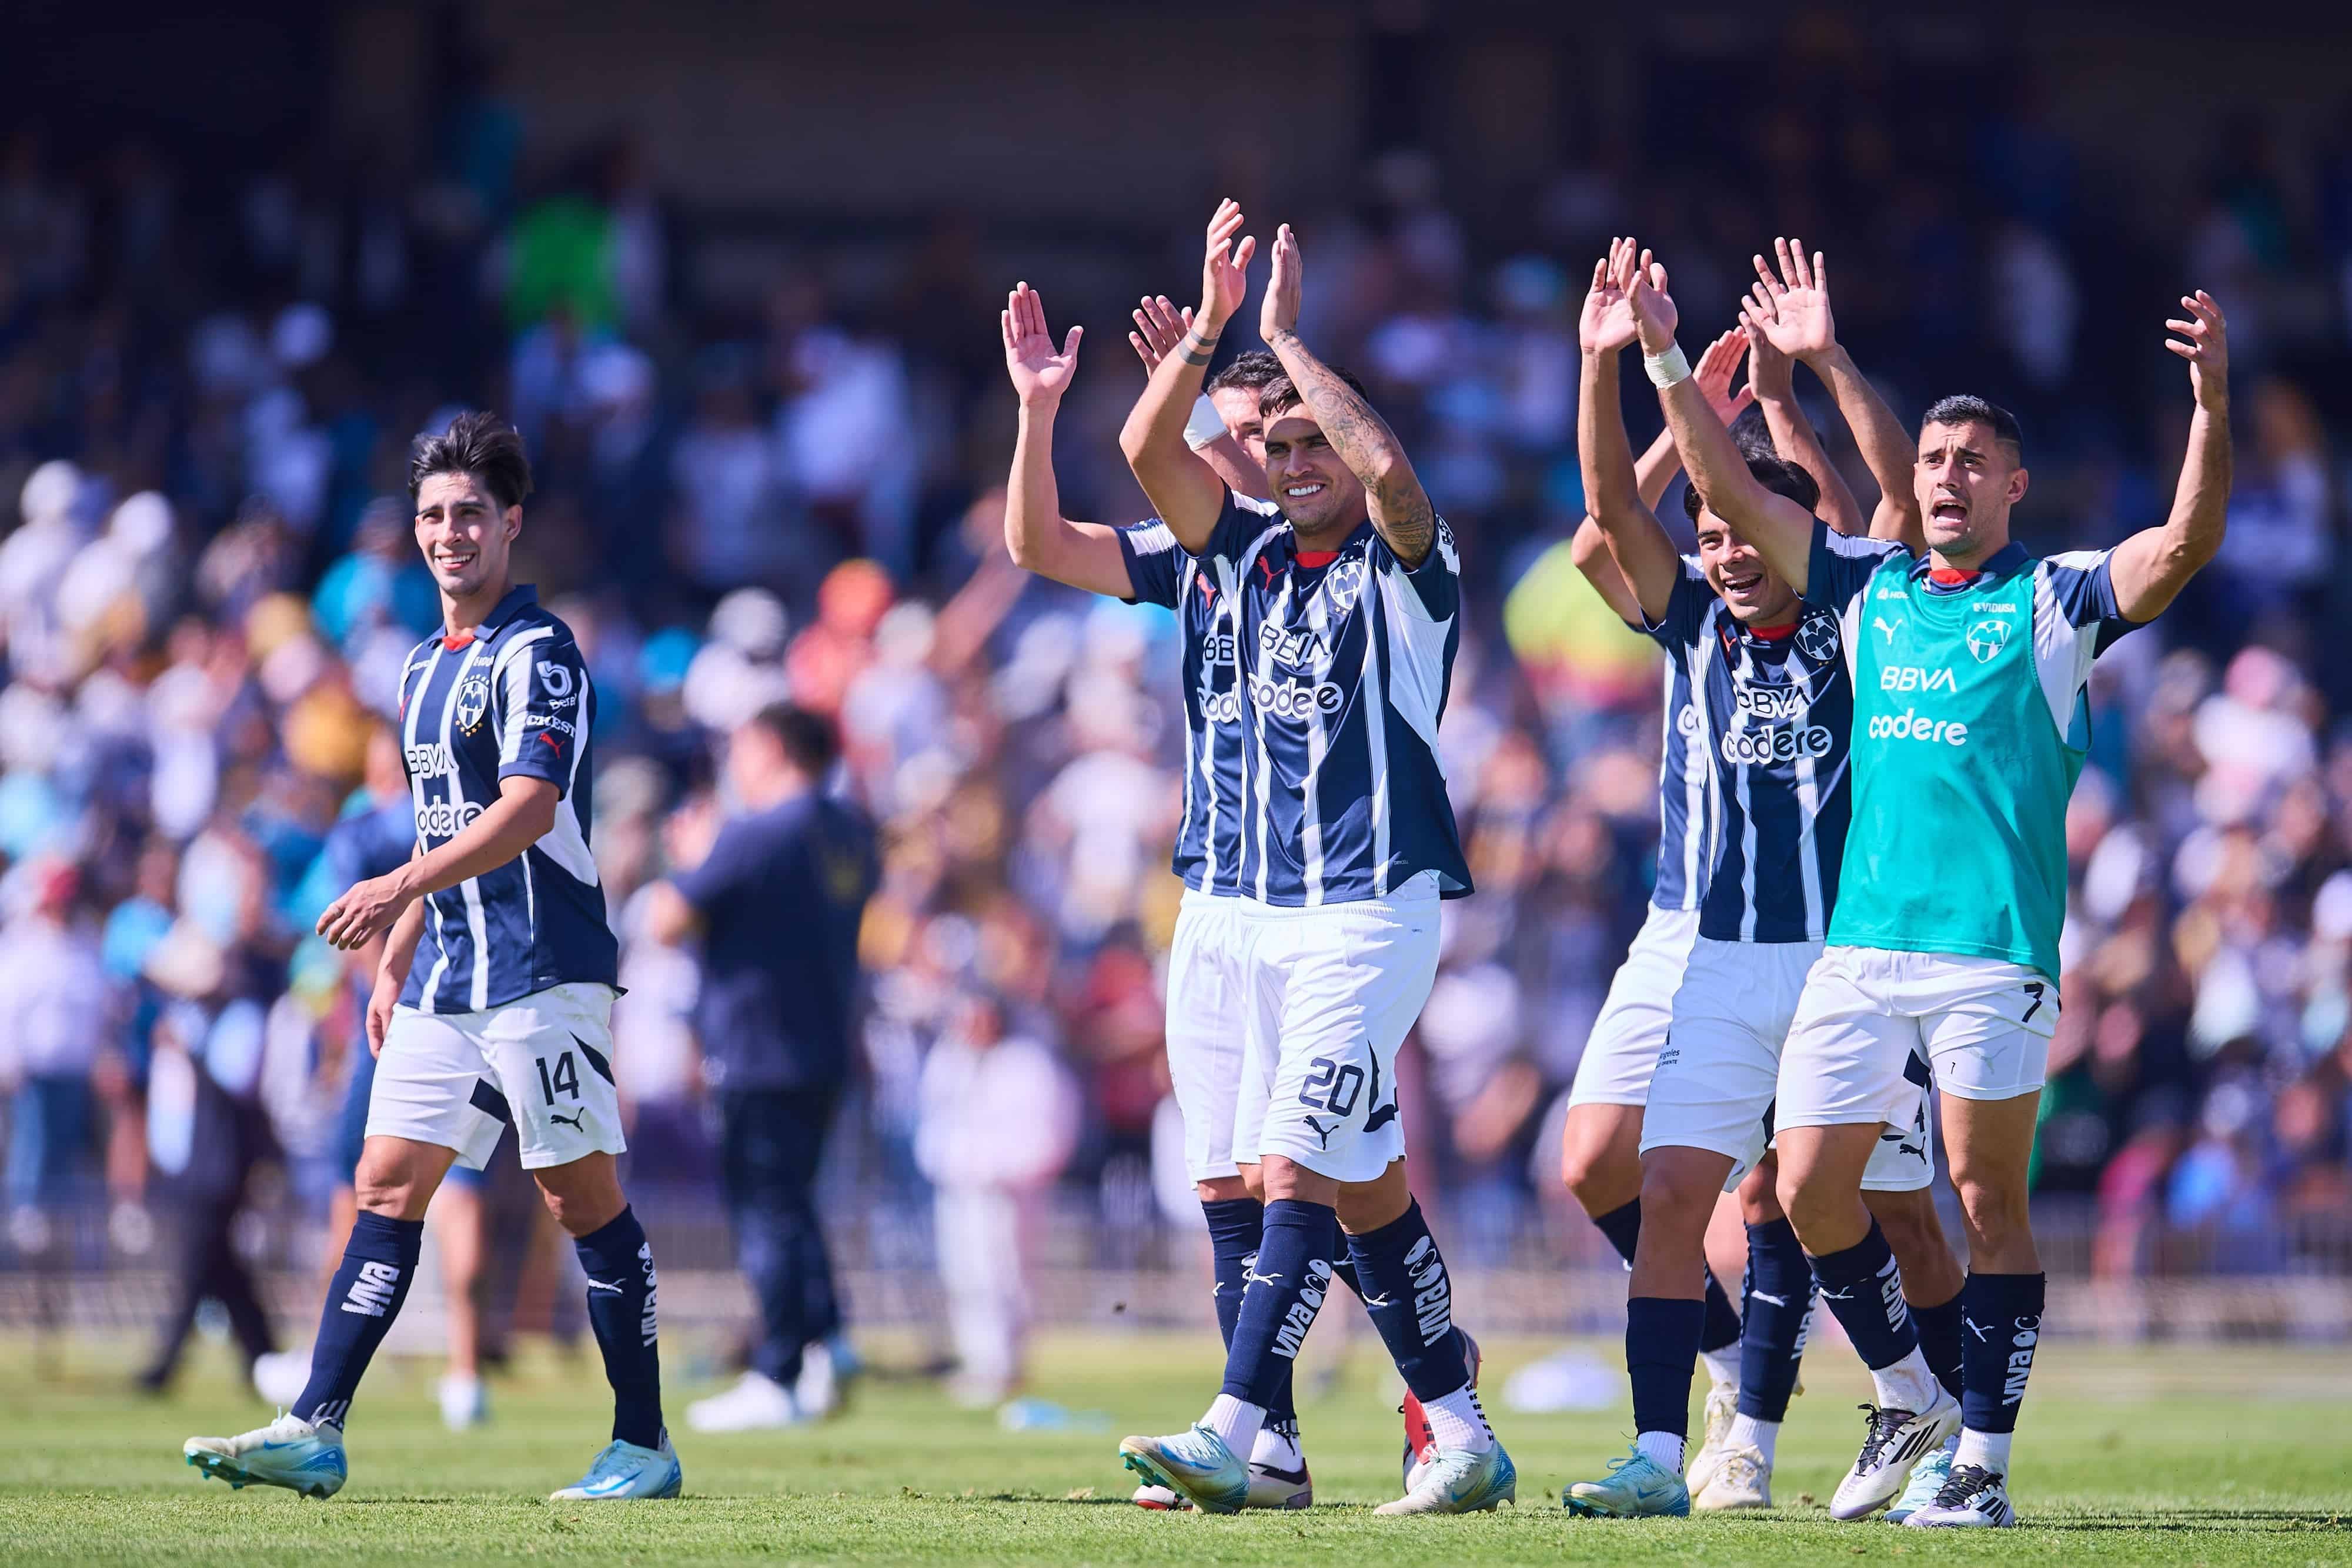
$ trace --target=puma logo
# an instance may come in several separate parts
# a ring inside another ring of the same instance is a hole
[[[583,1113],[576,1113],[570,1116],[550,1112],[547,1120],[553,1124],[560,1124],[571,1125],[576,1130],[584,1131],[583,1124]]]
[[[1312,1116],[1306,1116],[1301,1119],[1317,1133],[1323,1147],[1328,1150],[1329,1134],[1333,1127],[1328,1126]]]
[[[1906,618],[1899,614],[1891,624],[1882,617],[1873,616],[1873,626],[1884,633],[1891,648],[1895,633],[1906,623]]]

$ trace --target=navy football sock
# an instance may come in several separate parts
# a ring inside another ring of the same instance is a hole
[[[650,1448],[658,1447],[663,1434],[656,1319],[656,1276],[649,1244],[631,1208],[625,1207],[616,1218],[588,1236],[575,1238],[575,1249],[588,1279],[587,1311],[615,1398],[613,1438]]]
[[[1721,1350],[1738,1342],[1741,1333],[1739,1313],[1710,1270],[1706,1271],[1700,1350],[1709,1353]],[[1592,1218],[1594,1225],[1601,1229],[1631,1270],[1640,1234],[1640,1204],[1638,1198]]]
[[[342,1260],[329,1287],[312,1354],[310,1376],[290,1413],[307,1420],[345,1425],[352,1400],[372,1358],[398,1313],[412,1283],[421,1250],[423,1223],[362,1211],[356,1216]]]
[[[1630,1269],[1635,1254],[1640,1228],[1640,1204],[1637,1198],[1592,1218],[1592,1222],[1602,1233]]]
[[[1212,1239],[1214,1273],[1214,1299],[1223,1344],[1230,1352],[1248,1276],[1255,1265],[1263,1233],[1265,1207],[1255,1198],[1243,1198],[1202,1203]],[[1296,1422],[1294,1380],[1288,1363],[1266,1406],[1268,1426]]]
[[[1934,1307],[1909,1303],[1923,1356],[1943,1387],[1957,1399],[1964,1396],[1962,1312],[1964,1291]]]
[[[1280,1199],[1265,1204],[1262,1239],[1242,1302],[1229,1352],[1223,1394],[1271,1411],[1329,1286],[1332,1257],[1339,1239],[1335,1207],[1293,1199]]]
[[[1637,1434],[1661,1432],[1686,1438],[1689,1398],[1706,1308],[1700,1301],[1636,1296],[1629,1300],[1625,1344]]]
[[[1783,1218],[1748,1227],[1749,1259],[1744,1291],[1738,1413],[1759,1420],[1782,1422],[1796,1384],[1812,1306],[1813,1274],[1789,1221]]]
[[[1403,1216],[1374,1230],[1348,1238],[1349,1254],[1366,1293],[1366,1308],[1412,1394],[1424,1402],[1452,1394],[1467,1385],[1467,1366],[1451,1319],[1451,1282],[1442,1257],[1416,1201],[1411,1201]]]
[[[1916,1330],[1901,1294],[1899,1270],[1878,1223],[1874,1219],[1863,1240],[1845,1249],[1811,1260],[1822,1296],[1865,1364],[1873,1371],[1892,1366],[1917,1348]]]
[[[1969,1272],[1959,1298],[1967,1332],[1962,1337],[1965,1390],[1962,1396],[1964,1427],[1977,1433],[2013,1433],[2041,1330],[2047,1278],[2042,1274],[1989,1274]]]

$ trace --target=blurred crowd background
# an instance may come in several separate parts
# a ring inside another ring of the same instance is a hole
[[[999,514],[1013,420],[992,315],[1017,277],[1089,333],[1057,454],[1066,512],[1117,522],[1143,511],[1113,437],[1142,376],[1121,340],[1135,295],[1195,296],[1200,225],[1220,193],[1302,235],[1309,340],[1363,376],[1459,538],[1469,591],[1444,754],[1480,893],[1447,908],[1443,970],[1405,1063],[1417,1183],[1464,1265],[1601,1254],[1555,1181],[1559,1103],[1647,894],[1656,832],[1658,654],[1612,619],[1574,574],[1576,311],[1592,256],[1629,229],[1668,259],[1692,333],[1728,326],[1751,251],[1790,231],[1830,254],[1842,337],[1902,413],[1966,389],[2019,412],[2033,480],[2019,524],[2036,549],[2105,546],[2165,514],[2190,403],[2159,325],[2185,287],[2209,288],[2230,312],[2239,474],[2223,554],[2174,612],[2101,661],[2095,752],[2068,818],[2075,894],[2036,1183],[2060,1271],[2103,1276],[2352,1272],[2352,666],[2326,651],[2348,614],[2344,503],[2352,444],[2352,102],[2280,95],[2294,46],[2237,39],[2191,100],[2078,45],[2155,24],[2097,8],[1979,28],[1846,18],[1658,17],[1599,48],[1531,7],[1307,7],[1274,28],[1322,45],[1289,84],[1253,59],[1200,96],[1150,80],[1148,8],[1044,6],[1007,45],[942,12],[898,73],[879,31],[930,15],[914,5],[748,43],[682,22],[668,55],[634,57],[626,7],[234,6],[212,26],[112,25],[103,51],[47,4],[27,23],[57,68],[0,112],[0,1075],[6,1218],[0,1268],[128,1266],[227,1129],[270,1152],[264,1249],[325,1201],[328,1134],[358,1025],[338,956],[306,933],[339,885],[319,854],[329,826],[400,783],[372,753],[403,653],[439,618],[410,535],[403,459],[412,435],[468,404],[515,419],[538,470],[519,570],[576,631],[599,689],[595,847],[625,954],[617,1068],[633,1122],[630,1184],[654,1219],[716,1210],[687,950],[640,935],[638,894],[715,799],[714,739],[779,695],[838,716],[846,791],[881,824],[886,869],[861,937],[872,985],[856,1086],[827,1169],[861,1259],[922,1249],[925,1169],[973,1129],[969,1098],[923,1092],[926,1057],[973,1028],[1027,1040],[1058,1064],[1076,1125],[1010,1180],[1049,1185],[1072,1258],[1135,1260],[1198,1217],[1181,1174],[1160,1022],[1181,741],[1172,619],[1026,579],[1003,557]],[[1872,492],[1818,387],[1806,386],[1861,495]],[[1065,45],[986,87],[992,60]]]

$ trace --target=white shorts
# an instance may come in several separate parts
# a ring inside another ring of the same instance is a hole
[[[1344,1183],[1373,1181],[1405,1153],[1395,1077],[1396,1053],[1432,991],[1439,956],[1439,900],[1433,879],[1418,878],[1388,898],[1295,909],[1227,897],[1212,917],[1236,927],[1213,940],[1199,933],[1196,951],[1218,954],[1228,966],[1220,981],[1237,998],[1242,1052],[1232,1125],[1232,1159],[1246,1165],[1276,1154]]]
[[[1906,1071],[1914,1053],[1924,1053],[1931,1065],[1935,1089],[1961,1098],[1999,1102],[2042,1089],[2060,1006],[2059,987],[2032,969],[2006,960],[1833,946],[1825,949],[1810,975],[1783,1058],[1777,1123],[1780,1127],[1884,1122],[1905,1126],[1918,1086]]]
[[[1247,937],[1251,928],[1239,911],[1244,901],[1188,888],[1182,896],[1172,937],[1166,988],[1166,1052],[1174,1095],[1182,1121],[1186,1169],[1192,1183],[1237,1176],[1239,1167],[1234,1157],[1234,1133],[1244,1055]]]
[[[564,1165],[598,1151],[616,1155],[625,1151],[612,1068],[610,1018],[615,993],[609,985],[583,982],[560,985],[492,1009],[458,1013],[426,1013],[406,1006],[395,1009],[377,1062],[365,1134],[396,1136],[456,1150],[459,1166],[480,1170],[509,1121],[517,1126],[520,1163],[528,1170]]]
[[[1598,1103],[1640,1106],[1648,1103],[1653,1072],[1673,1019],[1673,1000],[1683,982],[1686,960],[1697,937],[1699,913],[1695,910],[1668,910],[1653,904],[1615,975],[1577,1066],[1568,1104]]]
[[[1771,1145],[1785,1044],[1822,946],[1819,943],[1738,943],[1700,937],[1692,946],[1682,985],[1672,997],[1672,1036],[1658,1056],[1640,1145],[1643,1154],[1660,1146],[1693,1147],[1721,1154],[1735,1162],[1725,1189],[1732,1190]],[[1926,1132],[1923,1059],[1906,1080],[1913,1100],[1908,1113],[1874,1150],[1862,1185],[1872,1190],[1914,1191],[1931,1185],[1934,1163]]]

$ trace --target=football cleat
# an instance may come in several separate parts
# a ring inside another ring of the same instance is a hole
[[[1708,1478],[1705,1490],[1692,1489],[1692,1508],[1701,1511],[1719,1511],[1770,1509],[1770,1467],[1760,1448],[1751,1445],[1726,1446]]]
[[[307,1497],[324,1499],[339,1491],[348,1476],[341,1428],[331,1423],[314,1423],[283,1413],[268,1426],[229,1437],[194,1437],[184,1443],[184,1461],[205,1475],[226,1481],[236,1490],[252,1483],[282,1487]]]
[[[1146,1483],[1176,1492],[1204,1512],[1234,1513],[1246,1505],[1251,1492],[1251,1470],[1213,1429],[1198,1423],[1186,1432],[1161,1437],[1131,1436],[1119,1444],[1122,1462]]]
[[[720,1393],[689,1404],[686,1413],[688,1427],[698,1433],[728,1433],[782,1428],[802,1423],[805,1418],[792,1390],[755,1370],[746,1370],[735,1384]]]
[[[1912,1514],[1931,1504],[1950,1475],[1953,1458],[1953,1445],[1948,1442],[1921,1459],[1914,1469],[1904,1491],[1885,1515],[1888,1523],[1902,1524]]]
[[[1312,1479],[1303,1460],[1295,1470],[1255,1460],[1249,1465],[1250,1479],[1248,1497],[1243,1505],[1245,1510],[1296,1511],[1312,1507],[1313,1496]],[[1143,1484],[1137,1488],[1130,1500],[1139,1507],[1157,1511],[1175,1511],[1192,1508],[1190,1500],[1171,1489],[1153,1484]]]
[[[1136,1506],[1155,1511],[1174,1511],[1189,1507],[1189,1501],[1171,1489],[1152,1483],[1138,1485],[1130,1499]]]
[[[550,1500],[606,1500],[678,1498],[682,1490],[682,1468],[665,1430],[656,1448],[651,1448],[615,1439],[597,1454],[582,1479],[550,1495]]]
[[[1408,1388],[1400,1409],[1405,1429],[1402,1465],[1403,1492],[1410,1494],[1414,1489],[1419,1469],[1434,1461],[1438,1450],[1435,1437],[1421,1401]],[[1476,1389],[1484,1359],[1475,1340],[1465,1331],[1455,1328],[1463,1346],[1468,1386]]]
[[[1906,1528],[2012,1528],[2018,1521],[2005,1489],[2005,1476],[1974,1465],[1955,1466],[1933,1500],[1906,1519]]]
[[[1736,1385],[1717,1385],[1711,1387],[1705,1401],[1703,1439],[1685,1467],[1685,1483],[1696,1506],[1704,1507],[1697,1500],[1706,1490],[1723,1457],[1730,1428],[1737,1413],[1738,1391]]]
[[[1840,1481],[1829,1508],[1832,1518],[1843,1521],[1862,1518],[1892,1501],[1904,1489],[1912,1469],[1958,1429],[1962,1416],[1958,1402],[1938,1386],[1935,1404],[1920,1412],[1861,1405],[1868,1422],[1864,1440],[1850,1472]]]
[[[1498,1442],[1481,1451],[1440,1450],[1434,1458],[1421,1466],[1416,1486],[1401,1498],[1375,1509],[1377,1514],[1390,1516],[1429,1513],[1463,1514],[1495,1509],[1504,1502],[1516,1503],[1517,1469],[1509,1457]]]
[[[1562,1504],[1570,1513],[1582,1518],[1685,1517],[1691,1511],[1691,1497],[1682,1476],[1654,1462],[1636,1448],[1625,1457],[1611,1461],[1609,1476],[1599,1481],[1573,1483],[1563,1491]]]

